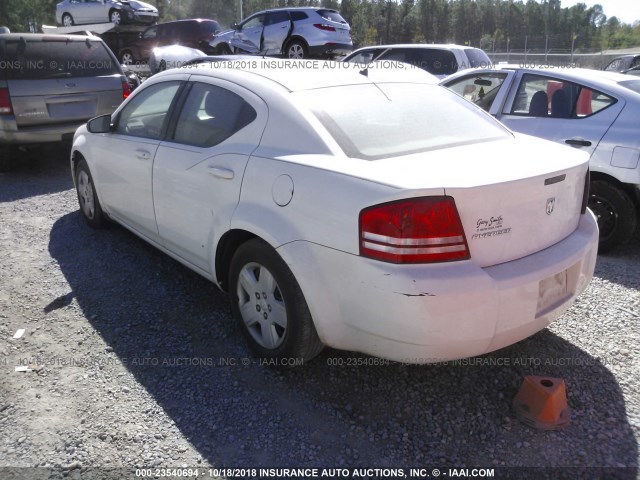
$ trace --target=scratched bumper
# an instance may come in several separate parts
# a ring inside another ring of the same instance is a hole
[[[290,266],[304,293],[320,337],[326,345],[341,349],[357,351],[393,360],[414,363],[430,363],[479,355],[513,344],[539,331],[554,321],[570,307],[592,278],[597,254],[598,231],[594,216],[589,211],[581,218],[578,228],[561,242],[537,253],[517,260],[486,268],[475,266],[473,260],[429,265],[396,265],[375,261],[303,241],[295,242],[280,247],[278,251]],[[565,286],[549,291],[547,286],[553,278],[562,278]]]

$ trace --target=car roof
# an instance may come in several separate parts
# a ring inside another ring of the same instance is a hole
[[[255,13],[260,13],[276,11],[281,11],[304,10],[312,10],[316,11],[321,10],[328,10],[337,12],[339,11],[333,8],[311,7],[282,7],[280,8],[276,8],[266,9]]]
[[[515,70],[525,72],[540,74],[550,74],[568,79],[582,80],[586,79],[591,80],[608,82],[617,82],[629,79],[627,76],[618,72],[598,70],[583,68],[550,68],[547,66],[542,66],[522,68],[518,65],[512,64],[500,64],[493,67],[495,68],[481,68],[476,70],[481,71]],[[464,72],[470,74],[471,69]]]
[[[218,23],[217,20],[211,19],[199,18],[195,18],[197,19],[182,19],[159,23],[155,25],[150,25],[153,26],[160,26],[169,24],[173,24],[187,22],[195,22],[199,23],[206,22],[214,22]]]
[[[439,79],[419,68],[405,65],[397,68],[386,68],[381,64],[374,62],[368,68],[364,70],[354,64],[322,60],[296,60],[254,57],[252,61],[240,62],[238,67],[238,62],[230,61],[227,66],[224,62],[210,63],[202,63],[185,67],[190,73],[215,77],[220,77],[223,71],[223,77],[234,77],[241,85],[243,78],[263,81],[268,80],[291,92],[325,88],[337,86],[379,83],[408,83],[437,84]],[[155,76],[168,75],[172,71],[167,71]]]
[[[543,66],[523,68],[518,65],[510,64],[500,64],[490,68],[479,68],[469,69],[456,73],[441,80],[440,83],[444,84],[452,80],[475,73],[482,75],[482,74],[498,72],[506,70],[510,70],[546,76],[552,76],[564,80],[572,81],[578,83],[586,83],[595,88],[606,90],[615,91],[624,96],[633,96],[634,98],[640,94],[621,85],[621,82],[632,80],[629,76],[619,72],[588,69],[584,68],[551,68]]]

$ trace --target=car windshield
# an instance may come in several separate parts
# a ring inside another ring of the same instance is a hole
[[[374,160],[423,152],[431,150],[506,138],[510,135],[500,124],[466,101],[450,91],[436,85],[412,84],[351,85],[294,93],[311,110],[333,137],[348,157]]]
[[[105,45],[101,42],[69,40],[63,36],[57,38],[41,41],[22,38],[10,39],[0,43],[0,55],[4,60],[7,67],[2,69],[6,80],[23,80],[77,77],[85,77],[106,76],[120,73],[118,65],[110,56]]]
[[[627,80],[619,82],[618,82],[620,85],[637,93],[640,93],[640,80]]]

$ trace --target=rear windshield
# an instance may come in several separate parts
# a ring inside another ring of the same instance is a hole
[[[104,44],[96,41],[71,41],[62,36],[58,39],[41,41],[22,38],[0,40],[0,55],[2,66],[2,71],[6,80],[22,79],[27,80],[78,77],[85,77],[106,76],[120,73],[118,65],[112,58]]]
[[[469,61],[469,65],[465,66],[460,66],[461,69],[468,68],[487,68],[491,66],[491,61],[487,55],[483,50],[474,48],[468,48],[464,50],[467,58]]]
[[[342,86],[296,93],[305,105],[311,110],[333,137],[348,157],[374,160],[423,152],[431,150],[506,138],[510,135],[500,124],[465,100],[438,85],[412,84],[374,84]]]
[[[619,82],[620,85],[637,93],[640,93],[640,79],[636,80],[631,80],[623,81]]]
[[[339,23],[345,24],[347,23],[344,19],[337,11],[333,10],[328,10],[322,9],[317,11],[318,14],[323,18],[327,20]]]

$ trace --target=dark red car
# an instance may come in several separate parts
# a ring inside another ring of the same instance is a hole
[[[158,46],[172,45],[177,44],[193,48],[200,48],[203,42],[207,42],[217,33],[221,31],[218,21],[206,19],[188,19],[162,23],[150,27],[140,34],[140,38],[135,42],[126,46],[119,50],[118,57],[121,63],[126,65],[148,61],[152,49]]]

